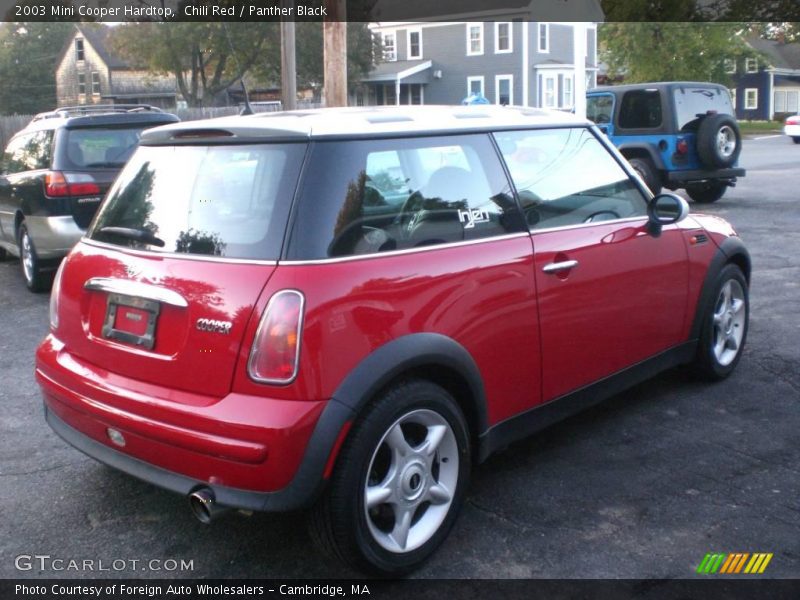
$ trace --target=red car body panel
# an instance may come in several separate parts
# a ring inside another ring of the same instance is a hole
[[[687,295],[688,273],[685,247],[679,227],[668,225],[656,239],[646,231],[646,219],[532,234],[533,236],[541,329],[543,398],[551,400],[677,345],[683,341],[685,301]],[[578,265],[573,269],[556,274],[547,274],[542,271],[546,264],[577,259]]]

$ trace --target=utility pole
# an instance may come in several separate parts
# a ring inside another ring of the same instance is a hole
[[[586,78],[587,28],[585,22],[574,22],[573,27],[574,38],[573,41],[573,52],[574,74],[575,79],[573,89],[574,101],[574,111],[575,115],[582,118],[586,118]]]
[[[283,110],[294,110],[296,106],[297,91],[296,86],[296,65],[295,42],[295,22],[292,20],[281,19],[281,97]],[[285,0],[281,4],[282,8],[294,8],[294,0]],[[289,11],[293,14],[294,11]]]
[[[328,16],[323,25],[324,44],[324,104],[328,107],[347,106],[347,77],[346,0],[325,0],[324,5],[327,9]]]

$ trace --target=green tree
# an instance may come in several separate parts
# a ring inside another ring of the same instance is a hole
[[[138,64],[157,72],[173,74],[176,78],[179,91],[189,106],[213,105],[217,95],[235,83],[257,64],[264,75],[273,80],[278,75],[279,63],[274,60],[264,61],[264,56],[274,56],[278,50],[279,28],[277,23],[261,22],[244,23],[198,22],[158,23],[144,22],[121,26],[115,31],[112,46],[120,55],[133,64]]]
[[[55,72],[61,49],[74,30],[73,24],[66,22],[15,22],[3,24],[0,30],[0,79],[3,83],[0,87],[0,114],[28,114],[54,109],[56,104],[56,87]]]
[[[744,41],[744,34],[750,31],[746,23],[677,23],[653,22],[649,23],[609,23],[598,26],[602,60],[608,65],[610,77],[623,75],[626,82],[693,80],[731,84],[731,76],[725,72],[725,60],[757,55]]]

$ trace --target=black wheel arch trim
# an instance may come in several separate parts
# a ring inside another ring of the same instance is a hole
[[[655,151],[652,144],[631,142],[627,143],[623,142],[617,147],[620,153],[625,157],[626,151],[633,150],[640,150],[646,152],[657,170],[662,171],[667,170],[662,157],[659,152]]]
[[[705,308],[712,299],[716,277],[726,265],[730,263],[741,264],[746,279],[749,285],[752,265],[749,252],[739,237],[728,237],[721,243],[708,268],[698,299],[689,337],[690,340],[699,340],[702,329],[702,324]]]

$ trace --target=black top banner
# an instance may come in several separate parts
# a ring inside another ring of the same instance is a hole
[[[98,21],[109,22],[132,21],[348,21],[352,22],[437,21],[503,21],[514,20],[559,22],[716,21],[800,21],[800,2],[796,0],[634,0],[220,0],[80,0],[73,1],[0,0],[0,10],[5,21]]]

